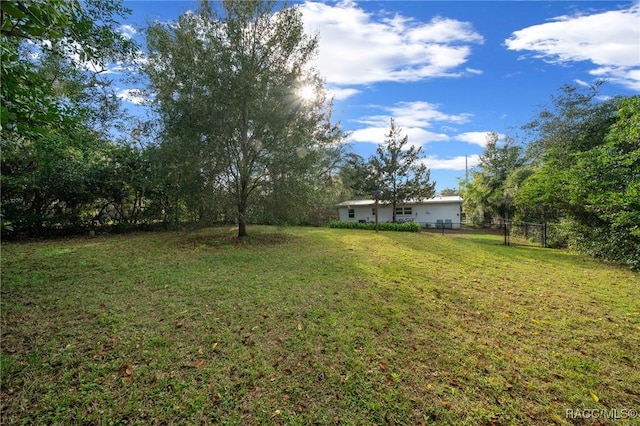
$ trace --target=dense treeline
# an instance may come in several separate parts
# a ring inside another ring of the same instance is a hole
[[[518,145],[510,138],[499,144],[497,134],[491,137],[470,182],[464,185],[465,213],[478,224],[497,218],[549,223],[553,232],[549,237],[554,244],[567,246],[602,258],[621,262],[636,269],[640,268],[640,97],[621,97],[600,101],[597,96],[597,85],[588,91],[567,85],[524,129],[529,133],[525,144]]]
[[[116,0],[93,0],[85,2],[2,2],[2,237],[58,235],[96,230],[220,223],[238,223],[240,237],[246,233],[246,223],[321,223],[330,217],[339,192],[333,175],[340,156],[342,133],[330,120],[331,105],[322,95],[322,81],[308,61],[316,54],[317,40],[304,34],[300,14],[295,7],[274,13],[279,4],[269,1],[228,1],[214,7],[204,1],[197,13],[184,14],[174,25],[152,24],[147,31],[148,54],[145,61],[135,61],[140,48],[117,31],[119,20],[130,13]],[[108,64],[115,62],[137,67],[149,84],[155,119],[146,122],[126,116],[111,82],[102,72]],[[299,91],[315,96],[303,98]]]
[[[137,48],[133,42],[114,30],[118,20],[129,13],[120,4],[109,0],[93,0],[85,2],[47,2],[2,1],[1,6],[2,81],[1,90],[1,108],[2,226],[3,236],[21,234],[36,235],[77,231],[93,221],[98,214],[112,214],[116,220],[125,219],[117,214],[128,195],[126,185],[133,185],[135,181],[123,182],[125,164],[137,156],[125,145],[111,140],[110,130],[127,126],[111,83],[101,72],[108,62],[133,62]]]
[[[205,1],[196,12],[186,14],[170,25],[155,23],[146,30],[146,60],[138,62],[139,46],[116,30],[129,11],[117,0],[15,2],[1,1],[1,97],[2,237],[60,235],[98,230],[222,223],[238,224],[238,236],[245,236],[247,223],[320,224],[332,219],[335,203],[348,198],[370,197],[375,190],[386,200],[433,196],[434,188],[419,151],[409,147],[392,120],[387,140],[368,162],[354,153],[343,153],[342,132],[331,120],[331,102],[324,97],[323,81],[311,63],[317,51],[317,39],[304,34],[300,12],[294,7],[284,9],[275,1],[226,1],[214,6]],[[552,242],[640,268],[640,97],[599,99],[596,86],[589,91],[567,85],[525,128],[523,140],[492,134],[470,181],[461,185],[467,217],[480,224],[497,218],[549,223]],[[131,66],[146,79],[152,121],[137,120],[125,113],[105,70],[112,63]]]

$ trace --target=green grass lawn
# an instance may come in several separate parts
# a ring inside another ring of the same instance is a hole
[[[634,272],[569,252],[531,247],[504,247],[500,236],[469,234],[389,233],[333,229],[250,227],[250,236],[240,243],[234,239],[235,229],[208,229],[190,233],[155,233],[2,245],[2,293],[1,390],[2,424],[366,424],[537,425],[560,424],[638,424],[638,419],[575,419],[565,416],[570,409],[640,409],[640,276]]]

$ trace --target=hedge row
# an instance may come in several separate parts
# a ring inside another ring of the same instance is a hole
[[[394,223],[384,222],[380,222],[378,225],[378,230],[383,231],[415,232],[419,232],[420,228],[419,224],[415,222]],[[329,228],[352,229],[375,230],[375,224],[373,223],[347,222],[341,221],[333,221],[329,223]]]

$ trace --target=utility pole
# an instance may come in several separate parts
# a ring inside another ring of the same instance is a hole
[[[465,155],[465,185],[468,185],[468,157],[469,156]]]

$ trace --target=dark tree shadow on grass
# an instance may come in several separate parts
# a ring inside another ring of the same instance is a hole
[[[227,227],[223,228],[210,228],[193,233],[186,234],[179,242],[179,246],[192,248],[197,247],[217,248],[221,249],[228,248],[257,248],[261,247],[265,248],[278,246],[295,242],[300,237],[283,232],[278,232],[259,230],[255,230],[248,235],[242,238],[236,236],[237,231],[235,227]]]

